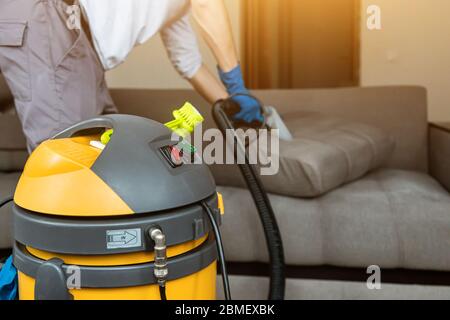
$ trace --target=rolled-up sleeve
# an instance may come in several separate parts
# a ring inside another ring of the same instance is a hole
[[[202,65],[202,56],[200,52],[196,35],[190,23],[189,14],[188,14],[183,17],[161,31],[161,36],[167,50],[170,60],[178,72],[185,78],[189,79],[193,78]]]

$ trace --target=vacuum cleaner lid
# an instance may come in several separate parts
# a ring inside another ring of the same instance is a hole
[[[180,141],[174,141],[171,131],[163,125],[154,121],[140,117],[125,115],[107,115],[83,122],[68,129],[40,145],[33,153],[27,163],[15,193],[15,203],[22,208],[36,212],[55,215],[74,216],[103,216],[126,215],[137,213],[152,213],[177,208],[204,200],[215,193],[216,186],[208,167],[203,164],[191,164],[178,146]],[[92,146],[92,141],[98,142],[105,128],[112,128],[114,132],[109,142],[103,150]],[[174,157],[173,150],[178,152]]]

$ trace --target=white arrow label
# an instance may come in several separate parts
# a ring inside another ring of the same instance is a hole
[[[142,245],[141,236],[141,228],[138,229],[114,230],[107,230],[106,234],[107,249],[132,248],[135,247],[139,247]]]

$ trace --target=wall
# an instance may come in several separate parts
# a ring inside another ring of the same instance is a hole
[[[243,36],[245,40],[244,56],[247,85],[252,88],[314,88],[351,86],[358,84],[357,62],[359,58],[359,45],[355,40],[355,35],[359,34],[359,25],[355,16],[359,14],[358,0],[246,0],[243,7],[244,21]],[[356,45],[358,49],[358,55],[354,55]]]
[[[291,6],[292,32],[291,55],[292,63],[291,88],[313,88],[328,87],[351,86],[358,82],[353,79],[354,57],[354,39],[358,29],[355,26],[355,0],[339,0],[335,1],[325,0],[305,0],[297,1],[293,0]]]
[[[382,22],[382,29],[378,31],[369,31],[366,27],[366,19],[362,19],[361,50],[361,84],[366,86],[373,85],[408,84],[425,86],[429,93],[429,116],[431,121],[450,121],[450,21],[448,17],[450,10],[450,0],[362,0],[362,17],[366,17],[367,6],[374,4],[381,6]]]
[[[145,44],[136,48],[130,55],[126,62],[117,68],[108,72],[107,77],[108,84],[110,88],[152,88],[156,89],[165,88],[169,89],[174,88],[190,88],[189,83],[180,77],[173,68],[167,56],[165,49],[159,36],[156,36]],[[232,22],[235,39],[240,50],[240,0],[225,0],[227,5]],[[215,73],[216,67],[215,61],[209,50],[203,41],[199,39],[201,49],[205,62],[211,70]]]
[[[389,85],[408,84],[426,86],[429,92],[430,120],[435,121],[450,121],[450,42],[446,35],[450,33],[450,20],[447,15],[450,10],[450,0],[361,0],[361,57],[361,70],[360,74],[361,84],[365,86],[376,85]],[[134,50],[127,62],[107,75],[109,85],[114,88],[188,88],[189,84],[176,74],[167,58],[159,37],[156,37],[146,44]],[[366,27],[366,7],[371,4],[378,4],[382,10],[382,31],[369,31]],[[226,0],[232,20],[236,41],[240,45],[240,0]],[[206,62],[210,68],[215,69],[215,62],[206,46],[202,43],[202,50]]]

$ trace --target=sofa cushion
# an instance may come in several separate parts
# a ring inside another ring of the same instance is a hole
[[[13,172],[22,171],[28,157],[28,152],[25,150],[20,150],[8,151],[0,149],[0,172]]]
[[[277,174],[272,176],[262,176],[261,178],[268,191],[277,194],[298,197],[317,197],[346,183],[356,180],[371,171],[380,167],[388,160],[394,149],[395,143],[393,139],[379,129],[372,126],[343,119],[310,112],[296,112],[286,117],[286,123],[294,136],[294,141],[280,141],[280,168]],[[231,166],[222,170],[214,170],[218,185],[244,186],[242,179],[235,173],[230,175]]]
[[[286,262],[291,265],[330,265],[346,267],[367,267],[374,264],[384,268],[399,268],[450,271],[450,195],[431,177],[422,173],[383,169],[316,199],[298,199],[274,195],[270,196],[283,236]],[[224,195],[226,213],[223,220],[222,231],[228,261],[259,262],[267,262],[268,258],[263,234],[254,204],[247,190],[229,187],[219,187],[219,191]]]
[[[0,112],[0,150],[26,150],[27,148],[26,139],[24,135],[20,121],[17,115],[8,113],[2,114]]]
[[[12,205],[8,204],[0,209],[0,249],[10,248],[12,243],[12,239],[11,210]],[[13,195],[15,188],[20,176],[20,173],[13,173],[9,174],[0,174],[0,201],[8,197]]]
[[[17,115],[8,113],[4,114],[0,114],[0,172],[6,172],[21,171],[23,168],[28,155],[26,142],[19,119],[18,119]]]

